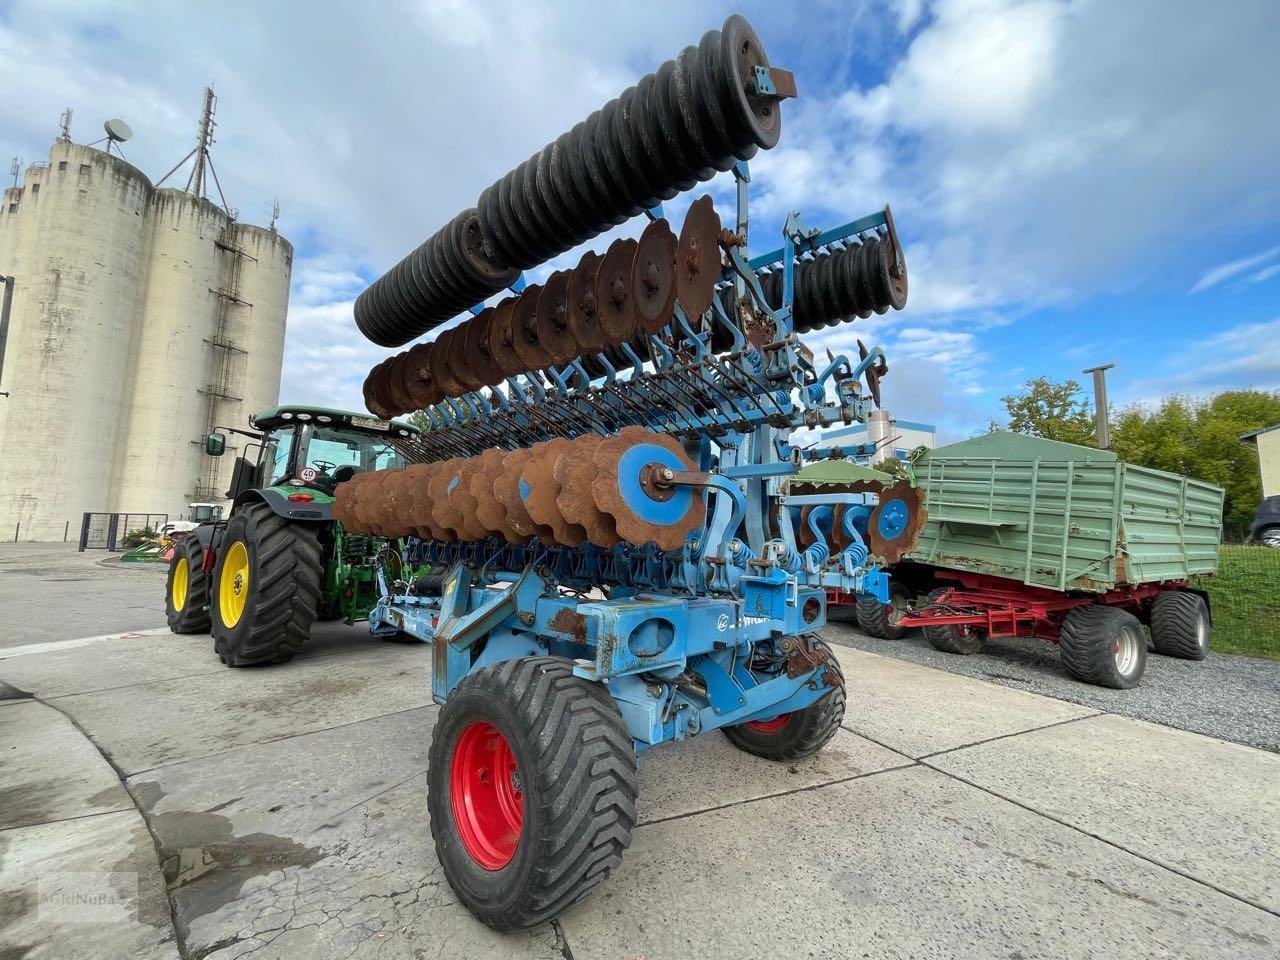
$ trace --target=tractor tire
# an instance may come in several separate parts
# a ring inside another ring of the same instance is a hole
[[[898,626],[896,622],[908,609],[910,601],[904,588],[894,585],[890,587],[890,604],[883,604],[873,595],[857,595],[855,607],[857,622],[861,630],[868,635],[876,638],[894,640],[902,638],[908,632],[908,628]]]
[[[316,619],[321,597],[322,560],[320,544],[315,529],[277,516],[265,503],[253,503],[234,514],[228,522],[213,573],[214,597],[211,606],[212,633],[217,654],[228,667],[285,662],[301,650]]]
[[[448,882],[460,900],[480,921],[501,932],[528,930],[554,918],[585,897],[617,867],[630,842],[636,818],[637,764],[632,739],[616,704],[605,686],[573,676],[571,660],[540,656],[510,660],[475,671],[461,680],[438,714],[430,747],[427,804],[436,851]]]
[[[846,698],[843,673],[828,644],[811,634],[808,638],[811,647],[826,652],[830,657],[829,663],[841,680],[825,697],[803,710],[782,714],[773,718],[749,722],[722,728],[724,735],[736,747],[755,756],[778,761],[792,761],[813,755],[823,748],[838,732],[845,712]]]
[[[1151,605],[1150,628],[1153,645],[1156,653],[1190,660],[1203,660],[1208,655],[1210,644],[1210,619],[1208,610],[1202,597],[1192,592],[1171,590],[1159,593]]]
[[[196,634],[209,632],[210,626],[210,575],[202,568],[203,549],[194,536],[187,536],[175,545],[166,580],[166,617],[169,628],[174,634]]]
[[[986,636],[985,631],[975,627],[958,625],[945,625],[936,627],[924,627],[922,632],[930,644],[939,651],[959,655],[972,655],[980,652],[985,644]],[[939,588],[929,593],[926,599],[925,607],[933,605],[943,594],[946,588]]]
[[[1072,678],[1087,683],[1115,689],[1129,689],[1138,685],[1146,668],[1147,644],[1139,620],[1124,610],[1099,604],[1090,604],[1071,608],[1065,616],[1059,638],[1060,657],[1065,670]]]

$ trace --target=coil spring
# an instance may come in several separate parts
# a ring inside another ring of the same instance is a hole
[[[732,15],[720,30],[706,32],[697,47],[690,46],[483,191],[478,203],[484,239],[502,262],[526,269],[552,258],[694,185],[779,142],[781,119],[776,97],[747,94],[749,78],[755,66],[768,67],[768,60],[753,29],[742,16]]]

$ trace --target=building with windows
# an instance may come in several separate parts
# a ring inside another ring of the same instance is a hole
[[[824,431],[818,445],[825,448],[838,447],[850,452],[852,458],[866,464],[871,464],[889,457],[905,459],[912,449],[923,446],[932,450],[936,445],[936,426],[898,418],[888,410],[874,410],[865,423]],[[861,448],[861,452],[854,453],[854,448]]]

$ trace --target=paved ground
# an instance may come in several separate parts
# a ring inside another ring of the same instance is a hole
[[[437,709],[429,703],[427,647],[371,643],[359,630],[326,625],[302,657],[280,668],[232,671],[217,664],[207,639],[146,630],[82,643],[39,636],[0,652],[0,842],[0,957],[61,958],[535,957],[539,958],[790,957],[1275,957],[1280,950],[1280,756],[885,657],[839,648],[851,691],[845,729],[819,758],[780,766],[739,754],[715,734],[644,754],[640,826],[621,868],[603,889],[556,923],[521,936],[494,935],[459,907],[439,872],[425,818],[425,755]],[[108,633],[111,617],[129,618],[133,604],[120,602],[91,633]]]
[[[866,651],[985,680],[999,685],[1064,699],[1091,707],[1280,753],[1280,661],[1213,653],[1199,663],[1149,653],[1145,675],[1139,688],[1122,691],[1101,688],[1071,679],[1061,668],[1055,644],[1040,640],[1005,638],[989,641],[979,655],[961,656],[936,651],[917,630],[898,640],[880,640],[859,632],[851,615],[840,614],[828,629],[829,639]]]

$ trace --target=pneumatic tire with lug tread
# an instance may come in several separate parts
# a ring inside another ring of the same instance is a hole
[[[204,551],[195,536],[187,536],[175,545],[166,580],[166,618],[170,630],[177,634],[198,634],[210,630],[210,575],[202,567]]]
[[[636,818],[637,770],[634,745],[616,704],[604,686],[573,676],[571,661],[554,657],[530,657],[506,661],[473,672],[459,682],[440,711],[430,745],[427,802],[437,855],[453,891],[478,919],[500,932],[526,930],[557,917],[608,877],[629,845]],[[501,742],[505,762],[465,763],[483,754],[468,753],[462,745],[494,745]],[[503,802],[485,800],[491,794],[504,791]]]
[[[924,627],[922,632],[931,645],[939,651],[960,655],[972,655],[980,652],[985,644],[986,636],[984,631],[977,627],[954,625]],[[929,593],[926,599],[925,607],[932,606],[949,588],[939,588]]]
[[[216,652],[225,664],[234,667],[287,661],[301,650],[317,617],[321,596],[322,560],[320,543],[314,528],[279,517],[264,503],[251,503],[234,514],[228,522],[220,544],[212,579],[214,591],[211,606],[212,631]],[[244,573],[236,588],[238,550],[244,552]]]
[[[1064,669],[1072,677],[1083,682],[1115,689],[1129,689],[1138,685],[1145,670],[1147,651],[1146,639],[1138,619],[1124,610],[1099,604],[1091,604],[1071,608],[1065,616],[1059,638],[1059,653]]]
[[[824,697],[805,709],[762,721],[756,721],[722,728],[723,733],[732,744],[745,752],[767,759],[782,761],[802,759],[818,752],[833,738],[839,729],[845,712],[846,698],[843,672],[829,645],[815,635],[808,635],[810,648],[828,654],[828,669],[833,669],[839,678],[839,683]]]
[[[856,597],[856,616],[859,627],[868,635],[877,638],[895,640],[901,638],[908,632],[907,628],[897,625],[895,619],[907,611],[909,600],[906,592],[902,587],[894,585],[890,587],[890,604],[883,604],[873,595],[861,594]]]
[[[1184,591],[1166,591],[1157,595],[1151,604],[1150,627],[1153,646],[1157,653],[1190,660],[1204,660],[1209,651],[1210,629],[1209,613],[1202,597],[1195,593]]]

